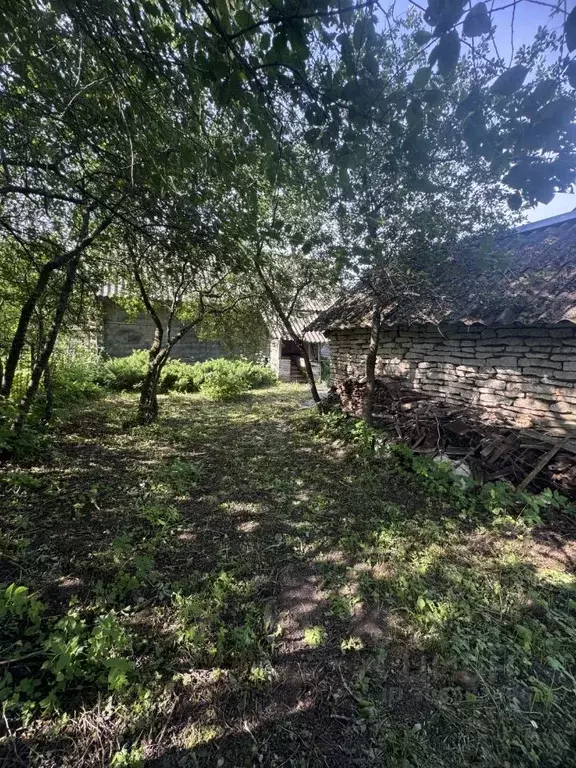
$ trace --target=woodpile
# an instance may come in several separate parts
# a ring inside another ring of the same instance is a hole
[[[569,496],[576,497],[576,439],[551,437],[542,432],[486,423],[472,407],[457,407],[445,404],[411,388],[404,381],[388,378],[376,379],[373,414],[375,425],[384,427],[392,439],[406,443],[416,452],[433,457],[443,454],[458,463],[464,463],[469,467],[474,478],[482,482],[506,480],[521,489],[540,490],[545,487],[552,487]],[[351,415],[361,417],[365,385],[362,380],[351,378],[338,383],[335,387],[343,411]]]

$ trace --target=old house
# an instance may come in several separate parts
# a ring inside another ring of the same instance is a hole
[[[154,323],[147,313],[143,312],[131,318],[118,299],[125,294],[121,284],[110,284],[101,287],[97,295],[101,318],[99,338],[101,348],[107,356],[118,357],[130,355],[134,350],[149,349],[154,334]],[[268,340],[264,341],[260,356],[267,361],[280,380],[289,381],[305,381],[301,372],[300,351],[280,322],[272,318],[265,321],[268,332]],[[291,316],[291,323],[297,334],[303,334],[304,342],[311,357],[315,378],[319,381],[321,377],[321,361],[328,356],[327,338],[319,331],[304,332],[304,327],[314,319],[326,304],[309,301],[300,309],[294,309]],[[180,341],[174,349],[174,356],[187,362],[203,361],[209,359],[229,355],[229,350],[216,341],[199,339],[192,328]],[[175,321],[173,331],[178,332],[179,324]]]
[[[276,320],[271,320],[267,323],[269,331],[269,364],[280,380],[285,381],[305,381],[305,377],[302,372],[303,364],[300,350],[280,321]],[[315,379],[320,382],[322,375],[322,360],[329,358],[328,340],[324,334],[317,330],[306,330],[306,328],[327,305],[309,300],[303,304],[302,308],[293,311],[290,319],[294,332],[302,337],[311,360]]]
[[[488,419],[522,427],[530,426],[558,435],[576,433],[576,211],[527,225],[488,240],[476,240],[454,254],[442,280],[420,295],[383,297],[383,320],[376,371],[377,375],[397,377],[416,389],[454,406],[471,406]],[[363,376],[370,335],[372,295],[360,284],[318,317],[310,328],[329,337],[334,381]]]
[[[111,357],[121,357],[129,355],[135,350],[149,349],[154,335],[155,327],[151,317],[143,311],[134,318],[129,316],[118,299],[126,294],[121,284],[110,284],[100,287],[97,296],[100,312],[100,347],[105,354]],[[199,340],[192,328],[180,341],[174,349],[174,356],[187,362],[201,361],[222,356],[221,346],[217,342]],[[173,331],[177,332],[180,326],[176,320]]]

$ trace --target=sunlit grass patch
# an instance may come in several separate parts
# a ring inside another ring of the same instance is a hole
[[[559,766],[570,765],[576,646],[576,584],[567,559],[561,560],[521,507],[502,512],[511,495],[498,489],[478,505],[453,490],[448,477],[418,474],[408,457],[366,453],[361,431],[338,439],[314,412],[297,408],[309,396],[304,386],[282,385],[253,391],[246,399],[214,405],[198,394],[165,396],[157,425],[142,428],[129,425],[136,397],[120,395],[92,402],[55,435],[52,458],[27,468],[14,467],[1,479],[1,582],[25,587],[0,615],[0,645],[5,675],[0,691],[11,728],[40,754],[53,750],[57,766],[102,765],[102,761],[174,759],[192,765],[215,765],[222,756],[232,764],[250,765],[255,753],[271,768],[321,765],[330,727],[330,742],[350,749],[356,765],[425,768]],[[87,748],[103,739],[108,751]]]

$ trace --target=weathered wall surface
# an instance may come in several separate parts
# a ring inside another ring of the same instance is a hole
[[[523,328],[515,327],[492,328],[453,326],[412,326],[408,328],[383,329],[377,364],[377,374],[404,378],[415,388],[450,403],[477,407],[494,419],[524,427],[534,426],[556,434],[576,433],[576,328],[555,326]],[[329,332],[334,379],[341,380],[351,376],[363,377],[369,338],[369,331],[346,331]]]
[[[103,340],[104,352],[113,357],[129,356],[133,350],[148,349],[152,342],[155,328],[152,319],[146,314],[141,314],[132,322],[128,322],[126,312],[110,300],[106,300],[102,302],[103,318]],[[188,362],[199,361],[223,356],[222,348],[216,343],[200,341],[191,329],[173,348],[173,357],[181,359]],[[174,334],[181,326],[176,323],[173,329]]]

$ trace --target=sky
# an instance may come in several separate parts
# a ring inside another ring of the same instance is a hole
[[[538,25],[546,25],[550,28],[559,30],[562,23],[561,16],[549,17],[550,9],[539,5],[525,3],[517,7],[514,26],[515,30],[515,46],[523,42],[530,42]],[[576,206],[576,195],[568,193],[557,193],[553,201],[546,205],[540,204],[527,212],[527,221],[536,221],[573,210]],[[511,27],[511,10],[502,11],[498,21],[497,42],[502,49],[500,54],[504,55],[504,49],[509,53],[511,49],[510,31]],[[569,11],[574,5],[574,1],[567,4]]]
[[[508,59],[514,50],[524,43],[528,43],[533,39],[538,26],[543,26],[560,31],[562,24],[562,17],[558,15],[550,17],[550,8],[535,2],[523,1],[516,7],[513,26],[512,19],[513,9],[509,8],[499,11],[495,19],[497,27],[495,38],[499,53],[503,58]],[[576,206],[576,195],[571,193],[557,193],[553,201],[546,205],[540,204],[526,212],[526,221],[536,221],[561,214],[573,210]],[[412,6],[410,0],[396,0],[395,6],[397,15]],[[503,0],[488,0],[487,5],[496,8],[509,4]],[[568,12],[576,6],[576,0],[568,0],[566,4]],[[418,0],[418,5],[425,7],[427,0]],[[512,36],[512,25],[515,31]]]

